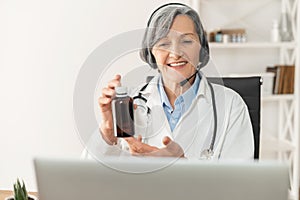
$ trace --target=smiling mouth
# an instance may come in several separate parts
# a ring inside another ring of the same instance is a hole
[[[170,67],[181,67],[187,64],[189,62],[185,61],[180,61],[182,62],[177,62],[166,64]]]

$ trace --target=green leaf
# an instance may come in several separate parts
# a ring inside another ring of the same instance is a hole
[[[28,200],[28,195],[25,185],[24,181],[22,179],[22,186],[19,180],[18,178],[17,181],[14,185],[14,199],[17,200]]]

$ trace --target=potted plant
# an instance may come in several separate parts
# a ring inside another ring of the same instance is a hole
[[[19,180],[18,178],[17,181],[14,185],[14,195],[10,197],[8,197],[4,200],[37,200],[37,198],[35,196],[29,195],[28,194],[23,180],[22,182],[22,186]]]

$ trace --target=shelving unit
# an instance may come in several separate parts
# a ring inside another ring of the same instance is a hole
[[[293,94],[282,94],[280,95],[274,95],[262,96],[262,102],[278,101],[283,100],[293,100],[295,98]]]
[[[289,199],[299,200],[299,127],[300,119],[299,121],[300,61],[300,53],[299,49],[300,39],[300,0],[260,0],[246,1],[228,0],[224,1],[212,0],[186,0],[182,2],[190,5],[199,12],[201,20],[208,32],[220,28],[245,28],[247,32],[248,41],[243,43],[210,43],[211,57],[213,59],[222,75],[242,73],[246,74],[253,73],[265,73],[265,68],[271,64],[276,64],[295,65],[295,73],[294,94],[286,94],[262,96],[261,105],[261,129],[260,160],[267,160],[273,159],[281,161],[288,162],[290,166],[290,180],[291,186]],[[289,42],[280,42],[274,43],[270,42],[270,33],[273,19],[279,19],[283,6],[290,15],[291,19],[293,40]],[[232,13],[233,6],[235,7]]]
[[[225,49],[230,48],[284,48],[282,47],[291,49],[295,47],[297,43],[293,42],[280,42],[276,43],[266,42],[254,42],[236,43],[229,43],[223,44],[225,43],[218,43],[214,42],[209,44],[210,48],[216,48],[220,49],[225,48]]]

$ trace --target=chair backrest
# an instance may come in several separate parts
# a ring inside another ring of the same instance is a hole
[[[261,77],[223,77],[221,78],[208,78],[208,79],[211,83],[220,84],[232,89],[238,93],[242,98],[245,102],[248,108],[251,121],[253,129],[254,139],[255,150],[254,153],[254,158],[257,159],[259,158],[259,154],[260,132],[260,116],[261,88]]]

